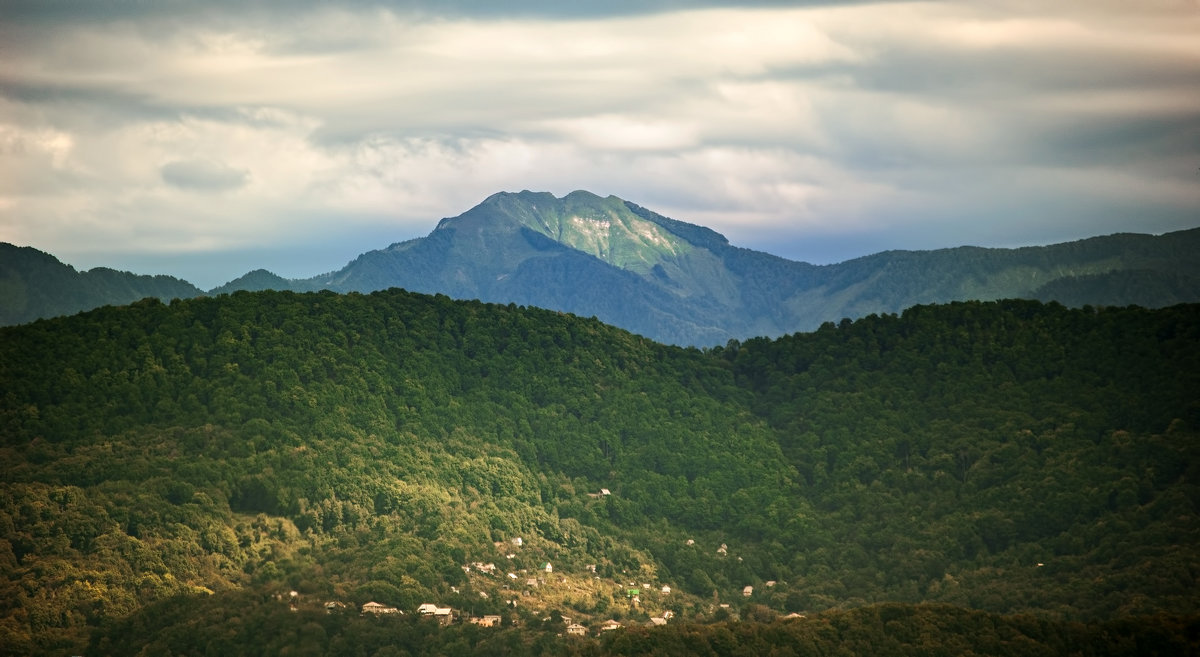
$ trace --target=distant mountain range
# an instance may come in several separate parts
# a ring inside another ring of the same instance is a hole
[[[1071,305],[1135,305],[1159,307],[1200,299],[1200,228],[1161,235],[1119,234],[1042,247],[1011,249],[964,247],[926,251],[889,251],[830,265],[817,266],[731,245],[725,237],[707,228],[670,219],[622,199],[577,191],[562,197],[527,191],[495,194],[458,217],[443,219],[429,235],[363,254],[338,271],[305,279],[286,279],[259,269],[214,289],[207,294],[264,290],[366,292],[394,287],[456,298],[534,306],[589,316],[665,343],[708,346],[755,336],[773,336],[814,329],[825,322],[900,311],[913,305],[976,299],[1029,298]],[[0,323],[13,324],[108,304],[128,303],[143,297],[186,298],[204,293],[182,280],[95,269],[81,273],[38,251],[5,245],[0,253]]]

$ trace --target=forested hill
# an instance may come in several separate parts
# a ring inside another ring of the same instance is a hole
[[[70,314],[108,304],[127,304],[146,297],[153,297],[168,301],[173,298],[188,298],[202,294],[201,290],[183,280],[166,275],[148,276],[101,267],[82,272],[37,249],[0,242],[0,326],[19,324],[42,318]]]
[[[302,611],[333,599],[353,606],[375,601],[409,610],[430,601],[470,614],[497,613],[528,628],[555,611],[593,628],[612,617],[633,625],[668,610],[686,622],[857,607],[879,602],[940,602],[994,612],[1083,620],[1200,611],[1197,582],[1200,307],[1079,309],[1022,301],[916,307],[899,316],[873,316],[775,340],[758,339],[703,351],[665,346],[598,322],[544,310],[458,301],[392,290],[370,294],[263,292],[99,309],[77,316],[0,329],[0,653],[18,654],[80,651],[93,631],[123,617],[153,637],[177,636],[168,615],[140,609],[171,596],[214,596],[196,610],[239,604],[240,618],[267,618],[276,594],[297,591]],[[182,622],[216,654],[227,636],[186,615]],[[104,654],[117,635],[104,630],[90,651]],[[495,563],[495,575],[470,568]]]

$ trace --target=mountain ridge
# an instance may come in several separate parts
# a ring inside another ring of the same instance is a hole
[[[184,280],[165,275],[141,275],[105,267],[97,267],[84,271],[79,271],[50,254],[31,247],[0,242],[0,326],[26,323],[37,319],[72,314],[108,304],[126,304],[147,297],[168,301],[173,298],[188,298],[201,295],[203,291]]]
[[[913,305],[973,299],[1030,298],[1080,305],[1139,305],[1155,307],[1200,300],[1200,266],[1190,254],[1200,251],[1200,228],[1155,235],[1120,233],[1043,246],[1009,249],[967,246],[930,250],[889,250],[833,264],[815,265],[733,245],[723,235],[705,227],[672,219],[615,196],[602,197],[581,189],[559,198],[549,192],[497,192],[460,215],[441,219],[429,234],[362,253],[340,269],[304,279],[288,279],[257,269],[207,292],[214,295],[239,290],[284,289],[292,291],[368,292],[394,287],[456,298],[529,305],[589,316],[669,344],[711,346],[738,339],[813,330],[825,322],[900,311]],[[104,303],[129,303],[134,292],[104,296]],[[182,297],[205,294],[198,290],[181,288],[173,292]],[[36,313],[0,315],[26,321]],[[77,302],[60,313],[84,309]],[[167,294],[148,294],[167,301]]]

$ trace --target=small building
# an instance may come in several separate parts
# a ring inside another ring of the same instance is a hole
[[[618,629],[622,627],[621,623],[615,620],[610,619],[602,624],[600,628],[601,631],[610,631]]]
[[[587,632],[587,628],[582,625],[578,623],[572,623],[566,627],[566,631],[568,635],[573,636],[584,636]]]
[[[549,562],[544,562],[539,568],[539,570],[549,573],[553,572],[553,565]]]
[[[605,488],[601,488],[599,493],[603,496],[607,496],[611,495],[611,493],[609,489]]]
[[[727,553],[728,549],[726,544],[722,543],[720,547],[718,548],[717,553],[723,555],[727,555]]]
[[[670,586],[669,585],[665,585],[661,587],[661,593],[664,595],[668,595],[670,594],[672,590]]]
[[[472,618],[469,622],[484,627],[498,627],[501,622],[501,616],[497,615],[483,615],[485,616]]]
[[[429,603],[422,603],[417,609],[417,613],[424,615],[432,615],[438,608],[437,604]]]
[[[397,608],[372,601],[362,605],[362,613],[366,614],[385,615],[402,613]]]
[[[765,582],[765,586],[769,588],[771,588],[775,586],[777,581],[773,580],[769,580]]]
[[[324,607],[327,613],[330,614],[343,612],[347,606],[345,603],[338,601],[329,601],[324,603]]]
[[[745,597],[749,597],[753,595],[753,586],[748,585],[743,588],[742,595]]]
[[[511,539],[511,541],[512,545],[517,546],[519,547],[523,545],[523,539],[520,537],[515,537]]]
[[[450,625],[453,621],[453,613],[452,609],[448,607],[444,608],[438,607],[432,614],[439,624],[444,625]]]
[[[668,619],[660,617],[652,617],[648,620],[652,626],[661,626],[666,625]]]

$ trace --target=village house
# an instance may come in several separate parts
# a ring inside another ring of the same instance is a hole
[[[400,609],[372,601],[362,605],[361,612],[364,614],[385,615],[392,614],[398,614],[402,613]]]
[[[661,626],[666,625],[667,619],[660,617],[652,617],[648,620],[652,626]]]
[[[539,568],[539,570],[549,573],[553,572],[553,565],[549,562],[544,562]]]
[[[752,596],[753,592],[753,586],[748,585],[743,588],[742,594],[744,597],[748,597]]]
[[[486,615],[470,619],[471,623],[484,627],[498,627],[501,622],[501,616],[497,615]]]
[[[661,589],[661,594],[666,595],[670,594],[672,590],[670,586],[668,585],[664,585]]]
[[[345,610],[347,606],[345,603],[338,601],[329,601],[323,604],[327,614],[339,613]]]
[[[573,636],[582,636],[586,635],[587,631],[586,627],[578,623],[573,623],[568,625],[566,629],[567,634]]]
[[[600,628],[601,631],[610,631],[618,629],[622,627],[621,623],[615,620],[610,619],[602,624]]]
[[[440,607],[435,604],[429,603],[424,603],[419,606],[417,610],[419,614],[425,617],[434,617],[441,625],[447,625],[451,623],[453,619],[453,613],[451,608],[447,607]]]
[[[452,609],[448,607],[444,608],[439,607],[434,611],[433,616],[438,622],[440,624],[444,626],[453,623],[453,613]]]

